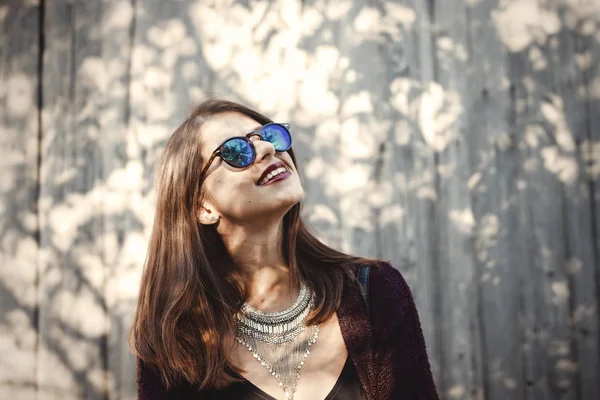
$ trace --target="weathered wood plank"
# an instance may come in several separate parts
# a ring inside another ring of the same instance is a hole
[[[467,135],[469,124],[468,96],[469,90],[466,72],[468,67],[468,23],[465,5],[462,1],[435,2],[433,8],[433,19],[436,29],[433,37],[435,57],[435,81],[429,84],[423,106],[422,122],[424,126],[423,133],[430,146],[437,152],[436,165],[437,172],[436,193],[437,254],[436,261],[440,277],[442,340],[442,368],[444,375],[441,391],[449,399],[476,399],[482,396],[483,386],[482,357],[480,345],[480,322],[478,316],[478,276],[472,253],[473,228],[475,224],[468,185],[471,174],[469,159],[471,144]]]
[[[388,95],[390,125],[385,145],[383,162],[380,167],[381,181],[378,196],[373,198],[374,204],[377,208],[381,233],[378,242],[382,258],[390,258],[402,272],[413,293],[421,321],[434,380],[440,389],[442,380],[440,339],[442,335],[439,314],[438,278],[435,263],[435,245],[436,227],[433,220],[435,200],[435,151],[424,139],[420,117],[422,101],[434,74],[431,43],[431,23],[426,5],[418,0],[396,4],[386,3],[381,32],[382,49],[386,49],[381,61],[386,68],[383,78],[387,81],[383,91]],[[386,108],[385,103],[379,107]]]
[[[578,393],[580,399],[600,398],[600,363],[597,303],[598,288],[593,236],[593,215],[589,184],[584,168],[584,160],[578,144],[583,142],[588,138],[584,95],[586,82],[581,72],[581,59],[589,56],[581,45],[580,34],[576,29],[586,18],[584,13],[573,27],[572,17],[579,15],[579,10],[568,8],[552,0],[547,6],[550,11],[555,13],[560,24],[560,29],[550,43],[549,66],[553,72],[553,80],[551,87],[555,95],[550,103],[545,105],[542,111],[551,128],[551,132],[561,157],[573,171],[562,178],[565,200],[565,244],[568,259],[565,268],[569,278],[570,325],[576,365]]]
[[[345,75],[349,73],[355,77],[349,80],[337,74],[335,69],[331,69],[330,86],[338,88],[340,125],[338,156],[336,164],[341,179],[338,184],[340,207],[341,228],[344,250],[366,257],[390,258],[390,255],[383,255],[380,247],[381,235],[377,203],[382,199],[384,190],[391,194],[391,186],[387,185],[382,176],[382,169],[386,152],[381,146],[385,142],[391,127],[388,104],[386,68],[385,63],[388,50],[381,41],[381,22],[385,12],[382,6],[365,5],[363,1],[358,0],[347,4],[349,8],[339,18],[336,45],[340,58],[343,62]],[[399,267],[399,260],[394,260],[395,267]]]
[[[290,81],[278,83],[291,95],[291,108],[289,103],[280,99],[284,112],[290,115],[296,128],[294,139],[294,149],[299,165],[305,196],[302,216],[314,235],[332,247],[348,251],[350,243],[343,230],[342,226],[345,216],[341,210],[341,193],[345,190],[343,171],[338,165],[340,156],[338,150],[341,142],[342,128],[339,112],[340,108],[340,94],[342,81],[334,72],[339,64],[341,70],[348,68],[349,60],[343,60],[338,47],[341,34],[342,14],[338,13],[335,5],[309,0],[288,9],[286,18],[269,18],[270,14],[281,14],[282,10],[265,11],[265,17],[260,20],[269,21],[266,26],[258,30],[261,34],[255,40],[265,39],[269,28],[274,28],[275,21],[289,21],[276,28],[289,37],[290,48],[286,49],[282,68],[290,70]],[[341,6],[346,9],[352,7],[349,3]],[[277,49],[270,45],[271,49],[270,53]]]
[[[43,66],[42,105],[42,158],[40,184],[40,244],[42,252],[39,295],[43,300],[40,306],[40,353],[38,371],[39,399],[104,399],[106,395],[106,344],[107,324],[104,294],[105,271],[97,241],[102,232],[102,217],[98,194],[94,191],[102,171],[97,114],[100,108],[103,71],[98,66],[101,44],[99,32],[100,1],[73,2],[69,1],[50,1],[45,3],[44,31],[46,48]]]
[[[313,229],[313,233],[327,244],[343,251],[349,251],[352,244],[352,234],[343,229],[349,222],[345,211],[350,204],[343,204],[342,195],[356,188],[342,159],[339,149],[343,142],[343,121],[341,115],[341,94],[346,83],[342,75],[351,69],[347,54],[342,55],[341,42],[346,39],[343,34],[344,14],[339,9],[347,11],[352,7],[351,1],[344,4],[327,4],[313,0],[298,4],[289,17],[279,21],[289,20],[287,33],[295,47],[286,52],[286,64],[292,73],[290,77],[295,82],[290,85],[281,83],[294,96],[292,108],[289,112],[298,127],[295,148],[305,193],[303,218]],[[267,13],[264,19],[270,20]]]
[[[138,291],[136,286],[146,250],[145,230],[150,224],[149,219],[153,214],[152,207],[142,194],[149,184],[148,179],[144,179],[145,172],[140,161],[142,151],[137,137],[128,128],[130,113],[130,82],[133,36],[136,20],[134,2],[127,0],[103,0],[102,5],[102,14],[97,16],[101,24],[102,53],[97,62],[98,71],[104,75],[102,85],[98,89],[102,94],[98,118],[99,130],[103,133],[100,145],[102,156],[102,186],[97,189],[103,199],[101,208],[103,228],[101,243],[102,258],[106,276],[106,301],[109,326],[106,351],[107,389],[108,399],[136,399],[135,359],[127,347],[128,332],[133,319]]]
[[[509,59],[509,72],[511,84],[513,88],[512,113],[520,154],[520,168],[518,179],[519,194],[517,200],[519,212],[519,263],[522,275],[522,289],[524,336],[524,368],[527,385],[527,398],[576,399],[578,390],[574,375],[576,366],[571,344],[571,334],[569,324],[569,278],[565,268],[568,258],[565,242],[566,223],[564,217],[565,204],[562,179],[568,176],[569,169],[560,155],[543,111],[553,95],[550,91],[552,76],[547,65],[551,32],[546,32],[541,37],[535,38],[529,34],[529,20],[519,17],[525,14],[519,7],[509,6],[497,11],[494,16],[497,28],[504,43],[511,52]],[[531,15],[554,19],[553,15],[542,12],[536,4],[532,4]],[[533,22],[541,24],[541,19]]]
[[[588,308],[588,312],[593,311],[593,317],[598,318],[600,311],[600,242],[599,238],[600,226],[600,115],[600,95],[598,91],[600,80],[600,32],[597,28],[597,19],[593,11],[598,6],[593,2],[578,7],[576,15],[579,15],[575,29],[578,41],[576,60],[580,78],[580,87],[577,93],[582,113],[580,115],[581,129],[585,129],[585,138],[582,143],[582,155],[586,168],[586,175],[591,183],[589,187],[592,210],[591,217],[593,225],[590,238],[594,251],[594,265],[585,266],[590,270],[595,270],[595,278],[596,292],[595,302],[591,301],[592,309]],[[593,331],[580,333],[589,340],[600,340],[599,333],[596,329],[594,338]],[[595,376],[600,376],[600,371],[596,369]],[[587,271],[588,276],[592,275],[592,271]],[[600,353],[596,352],[596,357],[600,357]]]
[[[471,174],[468,184],[472,196],[475,225],[474,259],[477,264],[480,301],[479,316],[481,323],[484,378],[483,398],[498,399],[525,399],[525,387],[522,360],[522,329],[519,321],[520,307],[520,274],[516,271],[518,259],[516,250],[519,246],[518,238],[514,233],[518,224],[518,213],[516,200],[518,185],[516,178],[519,160],[514,135],[515,126],[509,126],[510,97],[507,73],[507,49],[498,36],[492,16],[498,4],[497,0],[473,3],[467,7],[470,49],[470,66],[466,72],[469,84],[466,105],[469,111],[469,132],[468,137],[471,168]]]
[[[144,170],[153,171],[154,164],[162,152],[164,143],[175,128],[181,123],[196,100],[202,99],[210,90],[214,77],[207,66],[203,46],[203,32],[198,30],[197,18],[209,16],[203,14],[202,4],[187,1],[175,2],[164,2],[157,0],[135,2],[135,21],[133,27],[133,51],[131,63],[130,103],[132,131],[140,141],[137,151],[149,151],[144,161]]]
[[[10,1],[0,5],[0,169],[2,173],[0,180],[0,354],[0,398],[31,400],[36,399],[37,317],[38,298],[37,293],[37,258],[39,254],[38,240],[37,195],[39,148],[38,100],[40,36],[40,6],[32,3],[28,4],[17,1]]]

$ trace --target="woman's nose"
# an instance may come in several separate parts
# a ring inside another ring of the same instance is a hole
[[[259,139],[257,136],[256,139],[251,139],[255,148],[256,154],[256,159],[261,160],[268,155],[275,155],[275,149],[273,144],[267,141]]]

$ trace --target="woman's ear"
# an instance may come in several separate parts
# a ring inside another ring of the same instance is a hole
[[[219,220],[219,216],[216,212],[216,211],[210,209],[203,206],[201,206],[198,212],[198,221],[204,225],[211,225],[216,224]]]

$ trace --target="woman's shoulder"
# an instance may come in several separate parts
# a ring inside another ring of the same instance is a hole
[[[402,274],[398,269],[394,267],[390,261],[372,260],[368,260],[368,262],[356,263],[352,264],[350,268],[354,277],[353,281],[358,282],[363,281],[368,285],[367,290],[375,292],[372,294],[385,294],[390,291],[400,295],[410,295],[410,290]],[[364,267],[368,267],[368,273],[361,279],[361,273],[367,272]]]
[[[168,388],[165,384],[162,374],[156,366],[136,356],[136,365],[138,400],[163,400],[185,398],[185,396],[190,390],[193,387],[183,380],[174,381]]]
[[[402,273],[389,262],[381,262],[370,269],[369,278],[369,296],[371,303],[380,309],[385,309],[387,305],[399,305],[413,302],[413,298],[412,293]]]
[[[370,276],[374,278],[376,283],[380,284],[382,283],[386,283],[403,286],[407,284],[400,270],[393,266],[391,262],[387,261],[383,261],[376,264],[372,267],[370,272]]]
[[[379,307],[386,304],[410,301],[412,301],[412,293],[401,272],[388,261],[374,260],[368,260],[369,262],[358,263],[351,265],[351,273],[353,276],[347,290],[347,294],[342,301],[342,306],[347,306],[349,301],[352,305],[356,302],[362,303],[366,300],[371,311],[379,311],[374,307]],[[364,267],[369,267],[367,272]],[[364,299],[358,300],[361,296]]]
[[[395,292],[394,289],[398,289],[400,295],[407,295],[408,286],[402,274],[398,269],[394,267],[390,261],[378,261],[367,264],[363,266],[369,266],[368,280],[369,288],[380,293],[380,290],[391,290]],[[354,265],[354,271],[357,277],[358,277],[360,265]]]

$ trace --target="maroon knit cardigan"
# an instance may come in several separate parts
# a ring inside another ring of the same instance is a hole
[[[337,311],[340,327],[349,355],[355,367],[363,389],[368,400],[439,400],[432,376],[420,323],[411,292],[401,273],[386,262],[378,268],[371,268],[369,283],[370,319],[357,283],[344,285],[341,304]],[[137,370],[138,400],[202,399],[201,392],[190,393],[188,388],[176,387],[166,390],[158,373],[153,369],[138,359]]]

